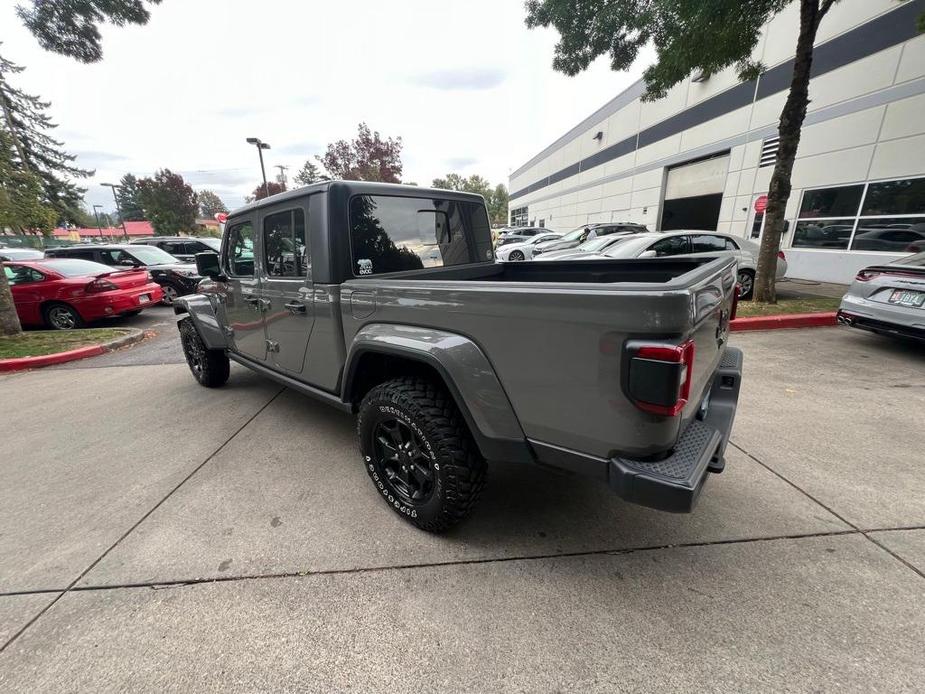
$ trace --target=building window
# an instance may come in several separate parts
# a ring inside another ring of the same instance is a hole
[[[859,184],[804,191],[792,244],[796,248],[805,248],[884,252],[900,254],[925,251],[925,177]]]
[[[510,214],[511,226],[514,227],[528,226],[528,207],[525,206],[520,208],[512,209]]]

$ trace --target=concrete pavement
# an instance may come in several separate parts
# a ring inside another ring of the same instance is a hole
[[[48,370],[0,378],[0,394],[16,404],[0,424],[8,455],[0,461],[0,558],[0,687],[2,691],[229,690],[610,691],[614,690],[914,691],[924,679],[921,626],[925,615],[925,473],[911,452],[925,450],[925,359],[917,350],[844,328],[735,335],[733,341],[745,350],[746,376],[726,472],[710,479],[694,515],[674,516],[623,504],[598,483],[536,469],[493,465],[489,487],[474,518],[448,535],[436,537],[413,530],[382,506],[358,463],[351,418],[234,368],[228,387],[213,392],[195,386],[184,364],[139,366],[99,364],[80,369]],[[49,403],[69,416],[49,425]],[[146,362],[143,348],[126,363]]]

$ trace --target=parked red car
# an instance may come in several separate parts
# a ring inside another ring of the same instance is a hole
[[[146,270],[130,269],[119,271],[98,263],[76,259],[46,259],[30,261],[4,262],[3,269],[11,289],[19,320],[24,325],[44,325],[52,329],[64,330],[78,328],[89,322],[105,318],[137,314],[147,306],[158,304],[162,298],[162,290]]]

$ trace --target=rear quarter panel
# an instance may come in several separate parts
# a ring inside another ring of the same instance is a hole
[[[362,327],[379,322],[436,328],[468,337],[484,352],[497,375],[528,438],[601,457],[613,454],[643,455],[669,449],[679,435],[681,423],[695,414],[701,393],[708,386],[723,346],[716,344],[724,307],[727,313],[734,285],[735,260],[728,258],[724,262],[707,265],[666,285],[468,282],[431,280],[369,279],[347,281],[341,288],[345,339],[348,346]],[[681,418],[668,419],[640,412],[622,393],[623,344],[629,339],[654,339],[680,342],[690,335],[697,344],[691,401]],[[371,300],[373,309],[355,313],[349,310],[353,293],[362,293],[367,308]]]

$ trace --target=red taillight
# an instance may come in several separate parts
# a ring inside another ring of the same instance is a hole
[[[737,283],[734,288],[732,303],[729,320],[733,320],[736,318],[739,299],[742,289],[741,285]]]
[[[689,400],[691,387],[695,348],[693,341],[689,340],[679,345],[629,344],[630,360],[629,380],[627,387],[628,394],[638,408],[649,413],[672,417],[678,415]]]
[[[783,251],[779,250],[777,254],[778,259],[786,261],[786,257]]]
[[[858,272],[856,276],[856,280],[863,281],[869,281],[879,276],[881,273],[877,271],[869,270],[865,269]]]
[[[105,279],[99,278],[88,284],[85,291],[88,293],[99,293],[118,289],[117,285]]]

